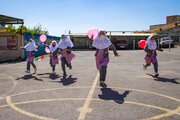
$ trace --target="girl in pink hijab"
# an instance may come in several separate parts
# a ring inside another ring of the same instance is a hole
[[[45,44],[43,44],[44,46],[49,48],[50,52],[50,64],[52,68],[52,74],[56,74],[55,70],[56,64],[60,63],[59,62],[58,57],[58,50],[57,52],[58,46],[58,44],[54,39],[49,46]]]
[[[146,70],[148,66],[152,65],[151,64],[151,62],[154,66],[155,75],[153,76],[158,77],[159,76],[158,69],[158,65],[157,56],[156,58],[157,54],[156,50],[163,51],[162,49],[158,48],[157,49],[157,44],[154,36],[149,36],[146,42],[146,45],[144,49],[145,49],[145,53],[146,51],[147,53],[145,57],[146,64],[144,65],[143,66],[144,69]]]
[[[66,35],[62,35],[59,43],[59,48],[61,51],[61,55],[60,60],[61,58],[61,64],[63,72],[63,76],[67,76],[66,71],[65,65],[66,66],[70,69],[72,69],[71,60],[72,62],[72,59],[76,56],[72,53],[71,52],[71,48],[74,46],[72,42],[68,36]]]
[[[32,65],[34,69],[34,73],[36,73],[37,69],[36,65],[34,64],[35,52],[36,51],[38,51],[36,50],[40,48],[40,43],[38,43],[38,46],[36,46],[34,40],[32,39],[30,39],[28,43],[29,44],[26,44],[23,48],[22,46],[19,48],[24,49],[28,52],[28,56],[26,60],[27,62],[27,68],[25,72],[28,73],[30,73],[30,65]]]
[[[109,62],[109,49],[110,47],[113,51],[115,56],[118,57],[118,52],[117,54],[116,49],[115,47],[108,38],[107,39],[106,32],[103,30],[101,30],[98,34],[98,36],[94,39],[96,40],[93,40],[92,46],[96,48],[96,54],[95,52],[96,62],[96,66],[100,73],[100,86],[102,87],[106,87],[105,81],[107,69],[107,66]],[[93,39],[93,35],[92,38],[90,39]]]

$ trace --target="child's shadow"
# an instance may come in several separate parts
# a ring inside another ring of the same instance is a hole
[[[72,78],[72,75],[69,75],[69,77],[63,76],[63,77],[60,82],[61,83],[65,86],[72,84],[76,82],[77,78]]]
[[[54,74],[50,74],[49,77],[50,79],[54,80],[60,78],[61,76]]]
[[[102,88],[101,91],[102,91],[102,95],[98,95],[100,99],[107,100],[112,100],[119,104],[123,104],[125,100],[124,101],[125,98],[129,93],[130,92],[132,91],[126,91],[122,94],[120,94],[116,91],[115,91],[110,88]]]
[[[155,81],[164,82],[168,82],[176,84],[180,84],[180,83],[175,80],[178,80],[178,78],[172,78],[168,79],[170,78],[158,77],[154,77],[154,76],[150,74],[146,74],[153,77]]]
[[[40,81],[44,81],[43,80],[36,77],[37,76],[32,76],[35,74],[30,74],[26,75],[23,75],[25,76],[15,79],[17,80],[22,79],[26,80],[34,78],[34,80]]]
[[[46,73],[42,73],[44,74],[36,74],[39,75],[49,75],[49,77],[40,77],[43,78],[49,78],[53,80],[60,78],[62,76],[60,76],[56,74]]]

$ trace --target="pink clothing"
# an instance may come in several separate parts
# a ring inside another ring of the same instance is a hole
[[[59,63],[59,61],[57,56],[50,56],[50,64],[53,66]]]
[[[157,58],[155,52],[157,51],[153,50],[152,54],[151,54],[147,52],[147,54],[144,59],[145,59],[146,63],[150,64],[152,63],[150,62],[155,63],[157,62]]]
[[[73,53],[67,53],[67,50],[66,52],[67,49],[63,49],[62,52],[60,60],[61,59],[64,57],[65,57],[68,64],[70,64],[72,60],[75,56]]]
[[[34,54],[33,51],[28,51],[28,56],[26,60],[26,61],[33,62],[35,57],[33,54]]]
[[[96,66],[98,70],[101,70],[102,66],[107,66],[107,65],[109,62],[109,57],[105,57],[104,59],[104,49],[99,49],[97,54],[96,57]]]

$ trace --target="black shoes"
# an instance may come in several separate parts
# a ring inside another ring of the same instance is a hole
[[[106,88],[107,86],[104,82],[100,82],[100,87]]]

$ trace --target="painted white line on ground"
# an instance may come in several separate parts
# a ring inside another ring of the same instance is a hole
[[[37,115],[32,113],[27,112],[19,108],[13,104],[11,100],[11,96],[7,96],[6,99],[8,106],[17,111],[28,116],[40,119],[45,120],[56,120],[51,118],[50,118],[42,116]]]
[[[99,71],[96,77],[90,90],[85,102],[82,108],[80,108],[77,110],[81,112],[80,113],[78,119],[79,120],[84,120],[87,113],[92,111],[91,107],[90,109],[89,106],[91,102],[92,98],[92,97],[96,87],[96,85],[99,79]]]
[[[177,108],[177,109],[169,111],[169,112],[158,115],[150,118],[142,119],[145,120],[159,120],[159,119],[171,116],[175,114],[178,114],[179,116],[180,112],[179,114],[180,110],[180,106],[178,107]]]
[[[16,79],[8,75],[4,74],[4,76],[9,78],[13,83],[13,84],[12,88],[5,93],[0,96],[0,99],[5,99],[6,96],[13,91],[17,84],[17,81],[15,80]]]

